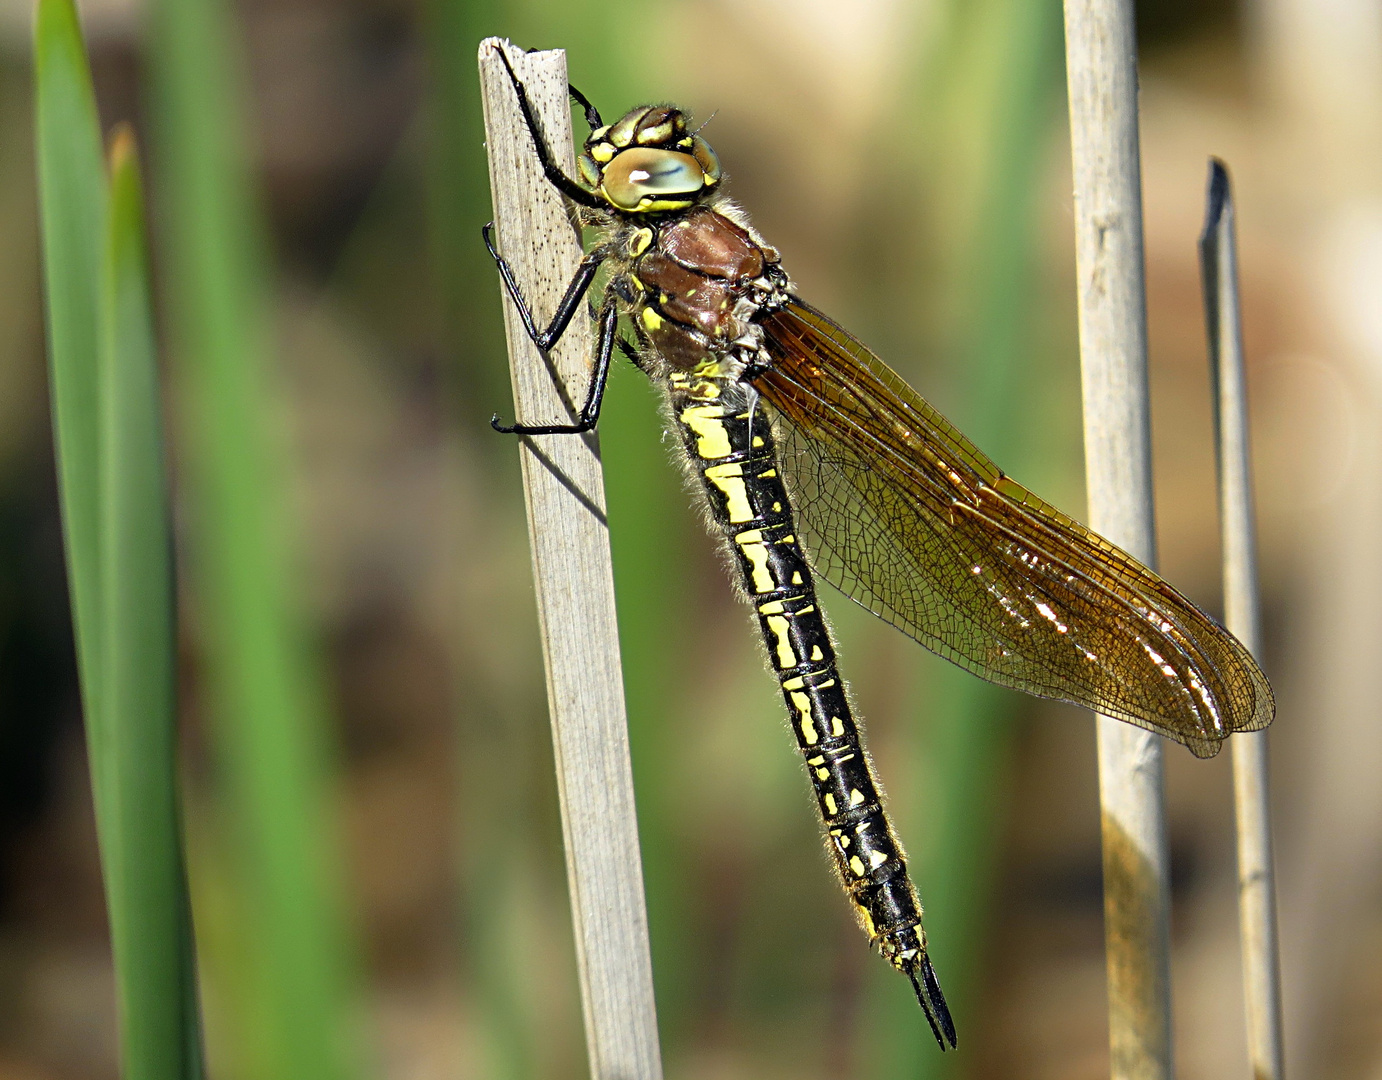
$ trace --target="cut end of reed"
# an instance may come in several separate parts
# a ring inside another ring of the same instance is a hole
[[[1226,164],[1220,158],[1211,156],[1209,160],[1208,176],[1206,190],[1206,216],[1200,242],[1202,247],[1209,242],[1217,230],[1231,196],[1230,179]]]

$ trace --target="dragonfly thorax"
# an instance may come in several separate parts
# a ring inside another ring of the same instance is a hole
[[[762,315],[787,303],[790,285],[774,250],[761,243],[751,231],[716,209],[705,206],[693,208],[654,225],[629,230],[627,237],[628,267],[621,282],[637,334],[667,370],[684,372],[714,368],[733,379],[746,368],[771,362],[763,347]]]

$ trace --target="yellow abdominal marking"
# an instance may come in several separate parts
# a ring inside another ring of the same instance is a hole
[[[646,328],[651,332],[656,332],[661,328],[665,321],[657,311],[650,307],[646,307],[642,309],[641,318]]]
[[[887,855],[880,851],[875,850],[870,853],[870,858],[871,868],[875,869],[887,861]]]
[[[724,494],[727,500],[727,513],[731,523],[749,522],[754,516],[748,497],[747,489],[743,479],[741,466],[737,462],[709,467],[703,472],[707,479]]]
[[[760,594],[771,592],[775,586],[768,568],[768,547],[763,543],[761,530],[748,530],[736,536],[735,540],[750,561],[752,569],[751,574],[754,592]]]
[[[864,803],[865,799],[861,792],[857,789],[851,789],[849,806],[852,808]]]
[[[811,715],[810,700],[807,694],[792,691],[791,696],[793,706],[797,709],[800,715],[799,725],[807,745],[813,745],[820,740]]]
[[[770,630],[777,640],[776,650],[779,667],[786,669],[797,667],[797,659],[791,644],[789,635],[790,625],[789,620],[783,616],[768,616],[767,621]]]
[[[729,456],[732,451],[727,429],[718,406],[693,405],[684,409],[681,414],[681,420],[698,437],[697,452],[703,459],[711,460]]]
[[[857,855],[850,857],[849,864],[854,873],[860,877],[865,876],[866,872],[864,865],[861,859]]]
[[[834,816],[837,811],[837,804],[832,794],[826,793],[823,798],[823,802],[829,815]]]

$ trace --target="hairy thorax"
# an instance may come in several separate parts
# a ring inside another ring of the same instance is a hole
[[[745,369],[770,364],[758,319],[787,302],[790,284],[775,250],[762,243],[750,230],[716,208],[702,206],[663,222],[624,226],[614,239],[615,255],[622,264],[613,281],[643,346],[642,353],[665,377],[684,372],[717,381],[737,379]]]

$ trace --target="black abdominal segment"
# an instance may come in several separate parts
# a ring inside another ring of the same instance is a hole
[[[915,981],[934,982],[925,953],[920,904],[908,876],[903,854],[886,816],[837,667],[834,646],[817,601],[812,576],[795,533],[791,504],[779,473],[772,433],[762,412],[752,415],[748,392],[741,383],[697,381],[704,398],[678,389],[688,383],[674,376],[672,405],[691,464],[702,480],[713,517],[733,551],[744,590],[755,609],[771,664],[782,692],[795,738],[804,758],[839,876],[871,937],[885,957]],[[953,1030],[936,986],[936,1014],[926,1009],[939,1038],[947,1028],[953,1045]]]

